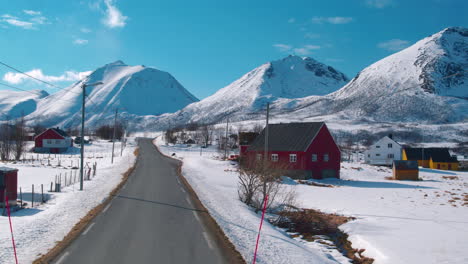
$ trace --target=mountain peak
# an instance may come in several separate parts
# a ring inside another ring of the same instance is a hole
[[[106,65],[117,66],[127,66],[122,60],[119,60],[115,61],[111,63],[110,63]]]

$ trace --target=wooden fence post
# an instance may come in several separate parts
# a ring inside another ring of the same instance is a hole
[[[34,183],[32,186],[32,209],[34,206]]]
[[[42,198],[41,199],[43,204],[45,202],[44,199],[43,184],[41,184],[41,196]]]
[[[23,205],[22,190],[20,186],[20,204],[21,202],[20,206],[22,209]]]

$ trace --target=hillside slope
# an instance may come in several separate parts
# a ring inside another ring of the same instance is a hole
[[[27,115],[35,111],[39,100],[49,95],[46,91],[40,90],[32,90],[27,92],[23,91],[0,90],[0,121],[8,119],[17,118],[24,114]]]

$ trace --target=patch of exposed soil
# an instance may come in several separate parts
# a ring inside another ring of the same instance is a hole
[[[363,256],[364,249],[357,249],[353,248],[351,243],[348,239],[348,235],[339,229],[339,226],[347,222],[355,219],[355,218],[334,214],[329,214],[321,212],[317,210],[309,209],[301,209],[303,210],[289,211],[283,211],[279,213],[279,217],[273,224],[277,225],[278,227],[283,228],[292,233],[300,234],[304,240],[328,244],[331,242],[343,255],[347,257],[355,264],[372,264],[374,259]]]

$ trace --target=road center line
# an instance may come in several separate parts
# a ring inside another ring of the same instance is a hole
[[[191,207],[192,205],[192,204],[189,198],[187,197],[186,196],[186,200]]]
[[[82,234],[83,236],[86,235],[95,224],[96,223],[91,223]]]
[[[196,211],[192,211],[194,215],[197,220],[197,221],[201,223],[200,219]]]
[[[205,232],[203,232],[203,235],[209,247],[209,248],[213,250],[213,246],[209,238],[207,233]]]
[[[64,253],[56,262],[56,264],[61,264],[69,254],[68,250],[67,252]]]

